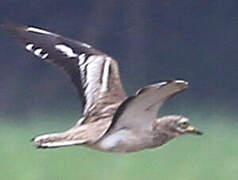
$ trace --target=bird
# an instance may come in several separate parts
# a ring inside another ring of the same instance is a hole
[[[160,108],[170,98],[188,88],[188,82],[181,79],[176,79],[163,81],[141,88],[133,95],[127,96],[122,86],[120,78],[118,64],[116,60],[110,56],[94,48],[89,44],[68,38],[53,32],[34,26],[28,26],[12,23],[8,23],[2,26],[8,32],[15,36],[24,46],[27,51],[40,58],[44,61],[54,65],[66,73],[74,86],[75,86],[81,100],[82,108],[82,116],[73,127],[62,132],[54,133],[48,133],[34,137],[32,140],[33,144],[36,148],[53,148],[69,146],[80,145],[104,152],[125,153],[134,152],[159,147],[165,144],[171,140],[182,135],[192,134],[197,135],[202,135],[202,132],[190,125],[189,119],[181,115],[174,114],[157,117]]]

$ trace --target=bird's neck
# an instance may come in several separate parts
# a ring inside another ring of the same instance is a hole
[[[160,132],[156,131],[158,132],[154,132],[153,138],[153,142],[151,147],[154,148],[152,147],[157,147],[167,143],[169,141],[173,139],[175,137],[172,135],[170,135],[164,132]]]

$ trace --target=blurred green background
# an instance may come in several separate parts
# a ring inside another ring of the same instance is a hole
[[[238,50],[238,0],[193,1],[189,0],[120,0],[95,0],[91,1],[83,0],[58,1],[26,0],[0,1],[0,24],[10,21],[21,24],[38,26],[90,44],[117,59],[120,69],[122,81],[127,92],[131,94],[141,87],[166,79],[182,78],[190,82],[190,89],[169,101],[162,109],[159,115],[175,113],[182,114],[191,119],[192,123],[204,132],[204,137],[185,136],[171,142],[162,148],[124,155],[113,154],[100,152],[82,147],[73,147],[49,150],[37,150],[30,144],[30,139],[36,135],[46,132],[55,132],[64,130],[72,126],[81,116],[80,101],[75,91],[70,84],[68,78],[58,70],[28,53],[9,35],[1,31],[0,36],[1,49],[0,54],[0,152],[1,156],[0,167],[0,179],[18,180],[63,179],[72,180],[79,179],[92,180],[120,179],[205,180],[221,180],[225,179],[236,180],[238,176],[238,122],[237,118],[238,96]]]
[[[205,133],[203,137],[191,136],[183,136],[171,142],[159,149],[149,150],[128,154],[117,154],[101,152],[82,147],[70,147],[59,149],[40,150],[33,147],[29,141],[33,134],[37,134],[41,131],[49,131],[63,129],[68,126],[66,123],[57,123],[58,120],[62,121],[66,119],[59,118],[51,119],[50,123],[42,123],[42,118],[40,117],[31,120],[35,123],[21,126],[2,124],[0,128],[1,146],[0,150],[1,158],[0,169],[1,167],[1,179],[9,179],[24,180],[28,179],[35,180],[47,179],[58,180],[68,179],[72,180],[79,179],[91,180],[89,179],[105,180],[116,179],[114,180],[131,179],[136,179],[140,180],[149,179],[159,179],[168,180],[172,179],[181,180],[221,180],[228,179],[237,180],[238,145],[237,142],[238,130],[238,123],[226,117],[216,116],[208,117],[214,119],[214,123],[208,123],[204,124],[200,122],[196,123]],[[199,114],[196,118],[200,118]],[[210,119],[202,119],[208,121]]]

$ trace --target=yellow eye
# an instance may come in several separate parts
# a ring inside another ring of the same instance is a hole
[[[189,123],[187,122],[183,122],[179,124],[180,128],[185,129],[189,126]]]

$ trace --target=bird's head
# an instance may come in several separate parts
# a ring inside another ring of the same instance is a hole
[[[154,125],[154,129],[160,133],[160,132],[168,135],[172,137],[176,137],[180,135],[187,134],[202,135],[203,133],[195,128],[196,127],[191,126],[189,122],[189,119],[180,115],[168,115],[170,116],[165,116],[160,118],[155,121]]]

